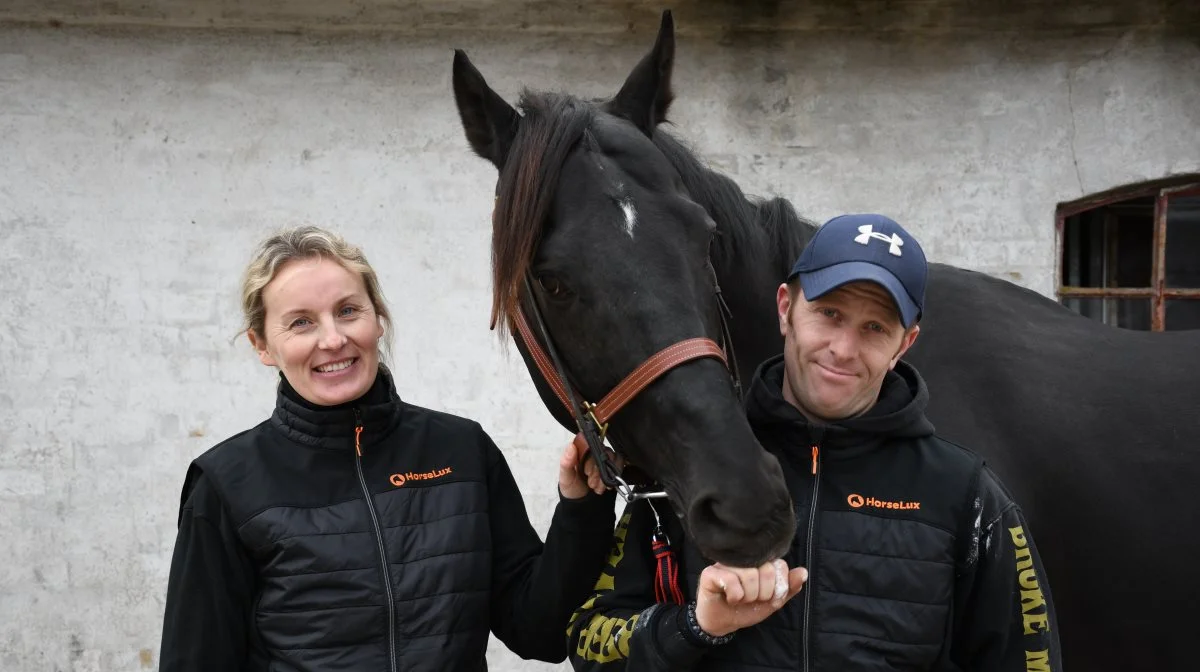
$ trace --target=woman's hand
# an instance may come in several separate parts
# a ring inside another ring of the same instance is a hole
[[[559,489],[561,496],[567,499],[580,499],[586,496],[589,490],[602,495],[606,489],[597,466],[582,435],[577,434],[574,439],[566,448],[560,460],[559,479]]]

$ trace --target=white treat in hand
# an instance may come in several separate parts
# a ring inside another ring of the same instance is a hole
[[[786,565],[783,560],[778,559],[773,562],[776,572],[776,576],[774,594],[774,600],[778,601],[786,595],[789,587],[788,576]]]

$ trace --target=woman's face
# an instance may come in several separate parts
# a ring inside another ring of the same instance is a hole
[[[319,257],[286,262],[263,291],[265,321],[261,337],[250,331],[249,336],[263,364],[278,368],[301,397],[315,404],[331,406],[358,399],[373,385],[379,364],[378,343],[383,333],[383,326],[369,298],[361,275],[347,269],[338,262]]]

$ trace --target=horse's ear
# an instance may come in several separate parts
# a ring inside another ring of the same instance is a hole
[[[503,166],[516,133],[519,117],[515,109],[511,106],[490,87],[462,50],[455,50],[453,65],[453,89],[458,110],[468,142],[478,155],[490,161],[500,170]]]
[[[609,112],[630,120],[649,137],[657,125],[665,120],[667,111],[673,99],[671,83],[675,49],[674,26],[671,10],[663,11],[659,33],[653,48],[636,66],[609,105]]]

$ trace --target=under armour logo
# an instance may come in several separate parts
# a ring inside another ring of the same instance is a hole
[[[889,236],[881,233],[874,232],[872,225],[868,224],[857,227],[860,233],[853,241],[866,246],[872,238],[880,240],[889,243],[889,253],[898,257],[902,255],[901,246],[905,243],[898,234],[894,233]]]

